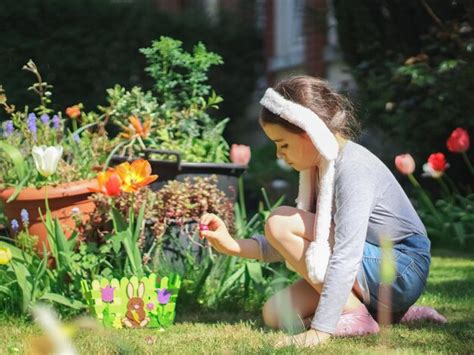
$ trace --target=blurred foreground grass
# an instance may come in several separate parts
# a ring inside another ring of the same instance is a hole
[[[283,333],[271,331],[263,327],[260,314],[213,312],[187,312],[178,313],[175,325],[163,332],[152,330],[83,330],[74,336],[74,344],[80,354],[146,354],[229,353],[313,353],[314,349],[303,350],[292,347],[277,350],[272,346]],[[447,325],[420,324],[409,326],[396,325],[391,328],[384,339],[378,336],[332,340],[318,349],[322,352],[339,353],[366,353],[370,352],[385,353],[472,353],[474,345],[474,258],[470,255],[462,255],[439,250],[434,252],[430,278],[425,292],[417,303],[434,307],[449,319]],[[8,317],[0,313],[0,354],[31,353],[28,347],[32,340],[42,335],[39,328],[26,319]]]

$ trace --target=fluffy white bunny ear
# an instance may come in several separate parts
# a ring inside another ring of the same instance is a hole
[[[320,117],[314,112],[306,107],[286,99],[274,90],[272,88],[268,88],[259,103],[275,114],[304,130],[311,139],[313,144],[326,160],[336,160],[339,149],[337,141],[335,137]]]
[[[268,88],[259,103],[273,113],[302,129],[307,133],[315,147],[323,157],[320,168],[319,191],[317,200],[315,224],[314,229],[315,236],[306,253],[306,263],[310,279],[317,284],[323,282],[331,254],[329,239],[334,188],[335,168],[335,160],[340,152],[337,140],[321,118],[314,112],[306,107],[286,99],[270,87]],[[302,171],[300,175],[299,191],[297,202],[297,207],[309,211],[309,201],[311,201],[311,171]]]

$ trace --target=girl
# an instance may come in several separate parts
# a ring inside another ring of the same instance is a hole
[[[348,100],[331,91],[325,81],[307,76],[298,76],[280,82],[274,89],[269,88],[260,102],[263,107],[260,116],[260,123],[265,133],[276,145],[278,158],[282,158],[300,174],[297,208],[284,206],[275,209],[267,220],[265,227],[265,236],[255,236],[251,239],[235,240],[229,234],[225,225],[220,218],[212,214],[203,215],[200,222],[203,226],[201,233],[218,252],[270,262],[283,260],[303,278],[269,299],[263,307],[263,319],[266,325],[275,328],[282,328],[288,316],[288,307],[282,307],[280,299],[290,299],[291,315],[300,318],[309,330],[294,337],[286,338],[281,345],[294,341],[307,346],[324,342],[332,335],[346,336],[378,333],[376,313],[380,307],[390,307],[394,321],[405,321],[419,318],[442,322],[446,320],[433,310],[425,307],[412,307],[425,287],[430,265],[430,243],[424,226],[402,188],[387,167],[371,152],[350,140],[358,127],[352,115]],[[382,253],[379,245],[380,237],[389,238],[394,244],[393,253],[396,266],[396,278],[392,286],[392,304],[384,304],[378,299],[379,273]]]

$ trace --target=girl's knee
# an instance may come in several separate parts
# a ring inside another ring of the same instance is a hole
[[[264,324],[269,327],[274,329],[278,329],[279,327],[279,320],[277,308],[275,306],[273,297],[271,297],[264,305],[262,309],[262,316]]]
[[[281,237],[285,236],[288,231],[288,219],[293,208],[288,206],[280,206],[272,211],[265,224],[265,234],[267,239],[271,244],[277,242]]]

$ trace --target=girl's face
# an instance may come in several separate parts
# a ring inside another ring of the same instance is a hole
[[[272,140],[276,145],[276,156],[283,159],[294,169],[298,171],[302,171],[319,165],[321,156],[312,143],[309,137],[305,132],[301,133],[293,133],[278,124],[273,124],[267,123],[262,125],[263,130],[270,140]]]

